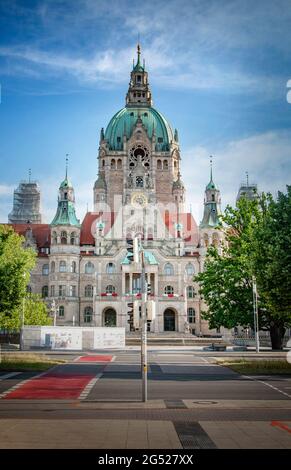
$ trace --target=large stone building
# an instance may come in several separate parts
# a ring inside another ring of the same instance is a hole
[[[222,233],[219,229],[220,193],[213,180],[211,167],[210,180],[205,189],[204,214],[199,229],[191,213],[185,212],[185,189],[181,176],[181,160],[178,133],[153,105],[147,72],[141,62],[139,45],[136,63],[132,69],[125,107],[115,114],[105,130],[101,129],[98,156],[98,177],[93,189],[94,211],[86,214],[81,224],[75,213],[75,197],[73,185],[66,172],[65,180],[60,184],[56,214],[50,225],[38,224],[14,224],[15,230],[26,237],[26,244],[38,249],[38,263],[31,276],[30,289],[41,294],[50,304],[55,301],[58,325],[124,326],[129,331],[127,304],[140,296],[140,267],[129,261],[127,250],[127,240],[139,235],[145,251],[147,277],[151,285],[151,297],[156,303],[156,319],[147,325],[150,331],[158,333],[169,331],[184,332],[190,329],[195,334],[209,334],[208,325],[201,317],[203,304],[198,294],[198,286],[193,280],[193,275],[202,270],[208,244],[221,244]]]

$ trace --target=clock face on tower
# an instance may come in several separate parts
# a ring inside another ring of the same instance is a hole
[[[135,193],[132,195],[131,202],[132,204],[137,206],[140,207],[144,207],[147,203],[147,196],[143,193]]]

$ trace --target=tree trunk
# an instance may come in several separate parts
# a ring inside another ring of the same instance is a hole
[[[271,322],[270,329],[270,334],[271,340],[272,350],[282,350],[283,348],[283,339],[285,332],[285,327],[281,325],[277,325],[273,322]]]

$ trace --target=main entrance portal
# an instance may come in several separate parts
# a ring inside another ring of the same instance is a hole
[[[108,310],[107,308],[103,314],[103,323],[105,327],[112,327],[116,326],[116,312],[114,309],[110,308]]]
[[[175,312],[171,309],[166,309],[164,313],[164,331],[176,331],[176,322],[175,320],[176,316]]]

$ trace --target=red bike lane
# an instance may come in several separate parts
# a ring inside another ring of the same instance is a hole
[[[39,375],[19,384],[5,395],[2,399],[64,399],[68,400],[73,399],[78,399],[85,387],[103,371],[106,366],[106,362],[110,362],[113,356],[106,356],[106,359],[99,356],[97,361],[89,361],[94,363],[85,363],[85,361],[78,361],[73,364],[65,364],[57,366]]]

